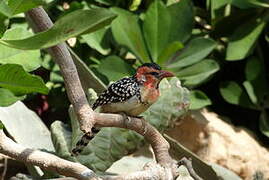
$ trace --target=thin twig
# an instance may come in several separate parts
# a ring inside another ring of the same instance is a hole
[[[188,158],[184,157],[178,162],[178,166],[184,165],[188,170],[191,177],[195,180],[203,180],[202,178],[197,175],[192,166],[192,160],[191,158],[187,159]]]
[[[4,168],[2,173],[1,180],[5,180],[5,176],[7,171],[8,161],[7,157],[4,157],[4,161],[3,168]]]

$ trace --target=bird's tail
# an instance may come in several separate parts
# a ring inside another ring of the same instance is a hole
[[[72,156],[76,156],[80,154],[82,151],[95,136],[100,130],[100,129],[93,127],[91,132],[93,133],[85,133],[81,138],[76,144],[76,146],[73,150],[72,148]]]

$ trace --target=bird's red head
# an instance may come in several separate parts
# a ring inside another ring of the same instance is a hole
[[[158,64],[154,63],[145,63],[137,68],[135,76],[138,81],[143,83],[144,86],[157,87],[162,79],[168,77],[173,77],[174,75],[174,74],[168,71],[161,70],[161,68]]]

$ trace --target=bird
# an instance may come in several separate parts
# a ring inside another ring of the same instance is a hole
[[[102,93],[100,95],[94,103],[92,109],[94,110],[100,107],[100,112],[105,113],[115,113],[122,114],[126,116],[137,117],[142,113],[146,111],[149,107],[157,101],[160,94],[159,89],[159,85],[162,79],[169,77],[173,77],[175,75],[173,73],[168,71],[162,70],[158,64],[154,63],[144,63],[136,69],[136,71],[134,75],[130,77],[125,77],[113,83]],[[76,143],[76,147],[72,150],[71,155],[76,156],[81,153],[85,146],[87,146],[90,141],[94,136],[94,135],[101,130],[93,126],[92,133],[85,133],[80,140]]]

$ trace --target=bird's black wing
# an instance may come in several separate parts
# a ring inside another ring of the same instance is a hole
[[[108,89],[101,94],[93,105],[93,109],[95,109],[99,106],[101,106],[107,104],[113,103],[126,101],[127,100],[133,96],[139,93],[139,85],[136,80],[132,77],[127,77],[129,78],[124,78],[117,81],[109,86]]]

